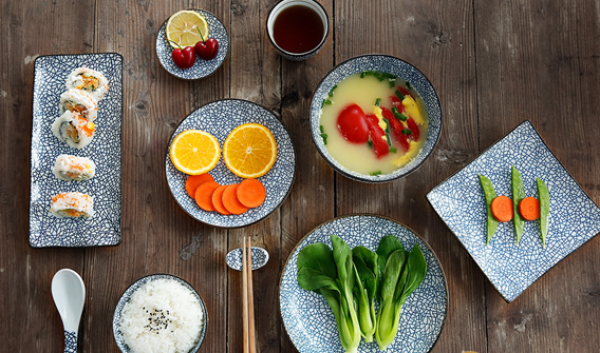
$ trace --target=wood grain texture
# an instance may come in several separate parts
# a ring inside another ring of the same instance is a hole
[[[534,0],[382,1],[319,0],[329,14],[331,29],[326,45],[318,55],[301,63],[280,58],[268,39],[265,25],[268,13],[278,0],[210,0],[18,1],[0,0],[0,167],[4,174],[0,187],[0,310],[2,352],[60,352],[63,346],[62,325],[51,297],[50,284],[55,271],[68,266],[82,275],[88,292],[79,345],[80,352],[118,352],[111,330],[113,310],[120,295],[133,281],[151,273],[170,273],[183,277],[202,294],[209,310],[209,328],[201,352],[241,352],[241,273],[226,268],[225,253],[241,246],[241,235],[252,235],[252,244],[267,249],[271,258],[267,266],[253,273],[259,353],[295,352],[279,316],[278,280],[287,258],[302,237],[319,224],[335,216],[356,213],[378,213],[401,221],[428,241],[440,259],[449,281],[450,307],[445,328],[433,352],[596,352],[600,346],[600,279],[596,269],[600,267],[600,238],[595,238],[550,271],[510,305],[503,300],[426,201],[425,195],[435,186],[462,167],[521,122],[529,118],[562,163],[597,204],[600,200],[600,126],[596,121],[600,111],[600,3],[594,0],[554,1]],[[124,58],[123,175],[123,242],[118,247],[78,249],[32,249],[28,246],[29,174],[33,65],[38,55],[118,51]],[[316,151],[309,132],[308,109],[316,84],[335,64],[365,52],[395,55],[414,64],[430,79],[440,96],[444,117],[442,137],[431,157],[419,170],[404,179],[381,185],[362,184],[337,175]],[[204,225],[190,218],[175,202],[165,181],[164,162],[168,140],[180,121],[195,109],[211,101],[229,97],[247,99],[263,105],[280,118],[289,131],[297,153],[297,175],[292,192],[281,208],[264,221],[249,227],[230,231]],[[186,82],[169,75],[157,61],[154,44],[158,29],[171,14],[185,8],[203,8],[213,13],[223,22],[230,36],[230,53],[220,69],[201,81]]]
[[[599,158],[591,149],[598,136],[597,113],[599,108],[598,95],[598,60],[600,49],[596,38],[599,34],[598,2],[560,1],[553,2],[531,1],[514,2],[488,1],[475,1],[476,48],[481,147],[485,148],[524,120],[529,118],[558,158],[597,204],[599,192],[597,187]],[[507,304],[487,281],[487,323],[490,352],[525,351],[572,352],[580,351],[587,352],[597,351],[600,346],[600,338],[590,332],[598,332],[600,327],[598,314],[600,279],[588,271],[600,265],[598,255],[600,240],[595,238],[552,269],[511,304]]]

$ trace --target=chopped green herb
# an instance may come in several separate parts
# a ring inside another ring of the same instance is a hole
[[[392,107],[392,112],[396,118],[402,121],[406,121],[408,118],[399,112],[399,111],[396,107]]]
[[[395,85],[395,78],[394,80],[390,80],[389,83],[389,88],[393,88]]]
[[[378,79],[379,82],[381,82],[385,80],[387,78],[382,74],[384,73],[379,72],[375,72],[374,75],[374,77]]]
[[[400,131],[404,134],[408,135],[412,134],[412,131],[409,129],[403,129]]]
[[[326,105],[331,105],[332,103],[332,101],[327,99],[324,99],[322,103],[321,108],[325,107],[324,106],[324,105],[328,104]]]
[[[393,147],[392,146],[389,150],[390,153],[397,153],[397,148]]]
[[[406,86],[408,90],[412,90],[412,88],[410,82],[406,81]]]
[[[322,132],[321,136],[325,145],[327,145],[327,141],[328,135],[323,133]]]
[[[328,95],[329,97],[333,97],[334,93],[334,91],[337,87],[337,85],[336,85],[329,91]]]
[[[372,149],[373,142],[370,140],[369,141],[368,139],[367,144],[370,150],[371,149]]]
[[[375,106],[379,107],[380,106],[381,98],[377,98],[375,104]]]
[[[320,125],[320,132],[323,133],[324,133],[324,129],[322,125]]]
[[[395,93],[397,97],[401,100],[404,100],[404,96],[402,94],[399,90],[396,90]]]
[[[382,172],[380,171],[377,171],[373,172],[368,173],[372,176],[378,176],[382,174]]]
[[[385,132],[386,140],[388,147],[391,147],[390,128],[390,125],[388,120],[387,119],[383,119],[386,124]]]

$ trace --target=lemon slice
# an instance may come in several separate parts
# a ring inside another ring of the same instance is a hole
[[[275,139],[269,129],[262,125],[253,123],[240,125],[231,132],[227,138],[223,146],[223,157],[226,165],[232,173],[243,178],[257,178],[267,173],[275,163],[277,156],[277,147]]]
[[[194,11],[183,10],[172,15],[167,22],[166,31],[166,36],[171,46],[177,49],[177,46],[170,41],[173,41],[183,48],[187,46],[193,46],[202,39],[198,31],[199,28],[205,39],[207,38],[209,33],[206,19],[198,13]]]
[[[219,143],[214,136],[206,132],[198,130],[187,130],[177,135],[171,144],[170,151],[170,157],[175,167],[180,171],[189,175],[197,175],[205,173],[214,168],[220,157],[220,148]]]

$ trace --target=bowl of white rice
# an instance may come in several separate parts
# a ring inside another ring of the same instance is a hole
[[[167,274],[155,274],[141,278],[130,286],[123,294],[117,304],[113,318],[113,332],[116,344],[123,353],[194,353],[198,351],[205,338],[208,319],[205,303],[201,297],[191,285],[179,277]]]

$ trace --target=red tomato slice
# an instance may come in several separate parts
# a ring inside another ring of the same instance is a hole
[[[367,123],[365,114],[358,104],[352,104],[345,108],[339,115],[337,121],[337,128],[346,140],[353,143],[367,143],[369,136],[369,128]]]
[[[367,115],[366,118],[369,130],[369,134],[371,138],[372,142],[372,148],[374,152],[377,159],[383,158],[385,156],[389,154],[389,147],[386,141],[380,137],[385,136],[385,133],[382,128],[378,125],[379,121],[377,117],[373,115]]]
[[[395,118],[389,119],[391,135],[396,143],[401,147],[404,152],[407,152],[410,147],[410,143],[408,139],[408,135],[401,133],[404,128],[403,124]],[[384,109],[386,108],[382,108],[382,110]]]
[[[412,119],[414,118],[409,118],[407,121],[408,128],[410,129],[412,133],[409,136],[410,139],[414,141],[416,141],[419,139],[420,135],[420,131],[418,126],[414,120]]]
[[[406,89],[400,86],[397,87],[397,88],[403,96],[411,96],[410,92]]]

